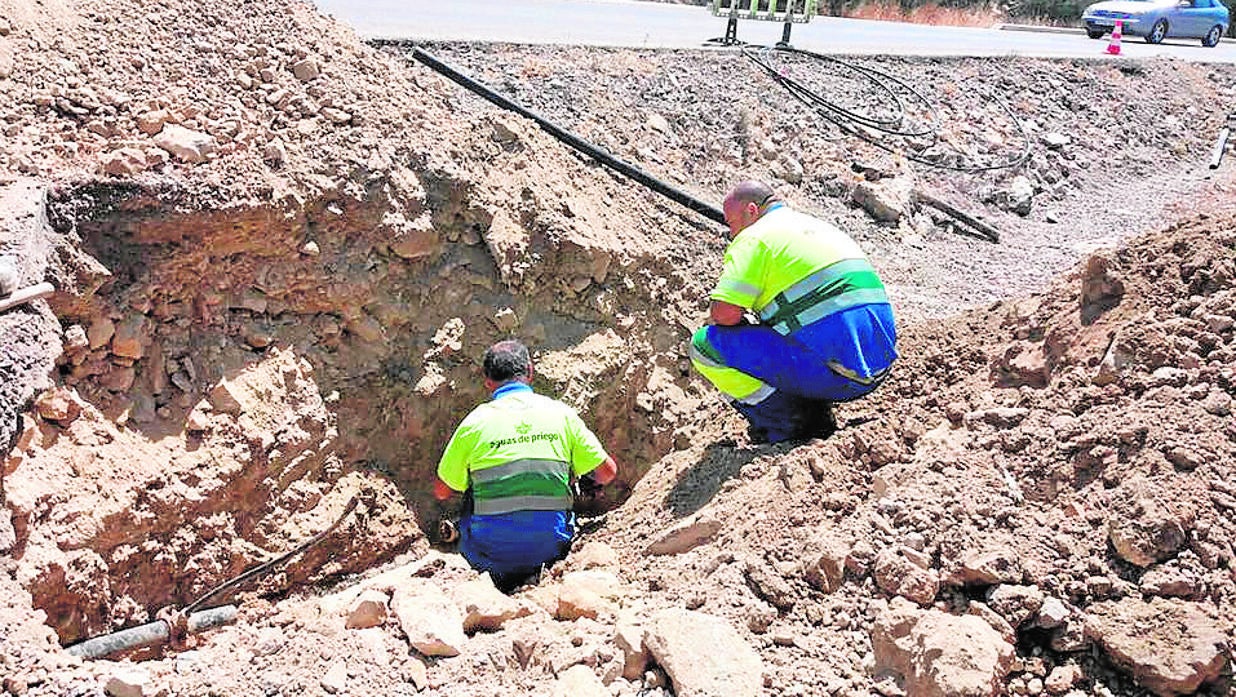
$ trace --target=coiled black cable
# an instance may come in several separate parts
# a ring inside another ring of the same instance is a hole
[[[1003,99],[994,99],[1017,127],[1022,145],[1017,155],[997,163],[968,165],[943,163],[924,156],[907,153],[874,137],[863,128],[898,138],[930,138],[933,146],[940,141],[935,123],[941,121],[934,105],[910,84],[886,72],[808,51],[787,47],[770,47],[750,45],[742,47],[743,55],[758,65],[775,81],[801,102],[844,132],[855,136],[882,150],[922,165],[961,172],[972,173],[1019,167],[1028,160],[1030,153],[1030,139],[1023,126]],[[886,117],[862,113],[831,101],[790,76],[788,71],[774,65],[776,53],[793,54],[840,66],[868,80],[879,92],[888,95],[892,116]],[[907,104],[917,104],[928,116],[922,125],[906,124]]]

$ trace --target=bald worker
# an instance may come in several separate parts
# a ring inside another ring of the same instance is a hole
[[[751,180],[738,183],[725,197],[723,210],[732,240],[725,253],[722,275],[710,295],[710,324],[695,332],[690,350],[694,366],[749,420],[752,442],[772,442],[829,435],[835,428],[831,404],[856,399],[870,393],[885,379],[897,357],[893,313],[880,278],[859,246],[836,226],[789,208],[767,183]]]

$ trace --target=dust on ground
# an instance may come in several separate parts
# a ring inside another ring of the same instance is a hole
[[[827,441],[752,447],[736,418],[688,368],[683,343],[702,320],[724,242],[717,227],[574,154],[525,120],[503,113],[406,58],[404,46],[366,47],[345,27],[298,3],[0,1],[1,253],[17,257],[22,283],[52,279],[55,297],[3,315],[3,462],[1,687],[16,694],[883,694],[1226,694],[1231,690],[1233,510],[1233,249],[1230,174],[1203,170],[1232,82],[1232,68],[1161,61],[863,59],[915,85],[937,108],[938,138],[909,150],[955,163],[1000,161],[1028,148],[1029,161],[1014,171],[955,173],[909,164],[828,126],[736,52],[439,45],[426,48],[580,135],[705,200],[717,201],[737,178],[769,178],[792,204],[839,222],[870,251],[900,314],[903,362],[874,397],[838,409],[845,428]],[[506,598],[427,538],[439,514],[427,495],[436,456],[455,422],[483,397],[474,360],[491,341],[513,333],[535,346],[542,388],[578,407],[625,468],[615,508],[537,585]],[[230,597],[241,607],[237,623],[119,661],[81,661],[58,648],[189,604],[219,584],[323,531],[350,510],[322,542]],[[870,106],[869,87],[841,68],[793,64],[790,68],[848,106]],[[956,222],[915,202],[917,191],[945,199],[1001,230],[998,245],[965,235]]]

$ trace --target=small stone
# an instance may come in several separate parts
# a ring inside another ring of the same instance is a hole
[[[213,153],[217,150],[217,143],[214,137],[208,134],[193,130],[174,124],[166,124],[154,139],[155,144],[181,161],[192,164],[204,162]]]
[[[12,256],[6,255],[0,257],[0,298],[9,296],[18,289],[20,282],[20,275],[18,271],[17,259]]]
[[[343,661],[337,661],[331,665],[320,680],[320,685],[327,693],[336,694],[346,691],[348,680],[346,665]]]
[[[115,176],[133,176],[143,171],[148,167],[144,151],[134,148],[123,148],[103,155],[100,161],[103,173]]]
[[[1054,667],[1044,682],[1044,686],[1048,692],[1054,695],[1061,695],[1069,691],[1082,677],[1081,668],[1075,664],[1065,664]]]
[[[1058,150],[1071,143],[1072,141],[1071,137],[1065,134],[1052,132],[1043,135],[1042,140],[1047,147],[1052,150]]]
[[[199,409],[194,409],[184,421],[184,430],[191,434],[199,434],[203,431],[210,428],[210,415]]]
[[[1047,597],[1043,602],[1039,611],[1038,616],[1037,625],[1043,628],[1053,628],[1061,626],[1067,620],[1071,613],[1062,601],[1054,597]]]
[[[314,241],[310,240],[303,245],[298,252],[307,256],[314,257],[319,256],[321,252],[319,245]]]
[[[497,311],[494,316],[494,322],[499,331],[504,332],[511,332],[518,324],[518,318],[514,310],[509,307],[505,307]]]
[[[902,596],[922,605],[932,603],[939,589],[939,578],[934,571],[922,568],[896,549],[889,548],[880,552],[875,561],[874,572],[877,587],[891,595]]]
[[[170,113],[165,110],[153,110],[145,113],[137,117],[136,121],[139,130],[147,135],[152,136],[159,133],[169,121],[171,117]]]
[[[388,614],[389,597],[381,591],[371,589],[363,592],[353,601],[348,611],[348,616],[345,626],[350,629],[359,629],[379,626],[385,622]]]
[[[296,78],[303,82],[308,82],[313,80],[320,76],[320,70],[317,62],[307,58],[296,63],[292,67],[292,71]]]
[[[150,680],[150,675],[145,671],[134,667],[116,672],[109,677],[104,689],[106,694],[110,697],[144,697],[145,687]]]
[[[658,690],[666,687],[668,683],[667,676],[662,672],[657,670],[649,670],[644,673],[643,682],[646,689],[651,690]]]
[[[89,349],[89,341],[85,329],[80,325],[75,324],[68,327],[65,331],[64,351],[72,355]]]
[[[550,697],[609,697],[610,693],[601,680],[588,665],[576,664],[559,674],[550,694]]]
[[[287,161],[287,151],[282,141],[276,140],[267,144],[263,151],[263,157],[266,162],[275,166],[281,165]]]
[[[322,109],[322,114],[328,119],[334,123],[339,124],[345,124],[353,119],[353,115],[350,113],[341,109],[330,107],[326,107]]]

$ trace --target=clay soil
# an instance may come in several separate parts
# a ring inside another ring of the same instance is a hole
[[[606,150],[714,206],[740,178],[766,178],[793,205],[835,222],[862,243],[886,282],[899,322],[901,362],[874,396],[836,408],[842,428],[827,440],[753,446],[741,421],[690,368],[685,341],[703,320],[726,240],[720,226],[576,154],[529,121],[498,109],[411,59],[406,44],[365,45],[344,25],[297,1],[0,0],[0,254],[13,258],[20,286],[52,281],[53,296],[0,314],[0,502],[0,689],[14,695],[363,695],[718,694],[691,682],[717,667],[704,660],[692,671],[643,632],[663,610],[684,609],[723,620],[758,663],[752,693],[768,695],[1230,695],[1236,595],[1236,335],[1236,176],[1205,166],[1236,89],[1236,68],[1171,61],[863,58],[860,64],[898,77],[934,106],[907,114],[939,136],[871,145],[794,100],[741,53],[450,44],[422,48]],[[481,580],[434,533],[441,511],[428,494],[437,457],[456,422],[485,396],[475,364],[487,344],[513,334],[534,348],[539,388],[577,407],[624,470],[571,556],[514,596],[509,611],[481,612]],[[311,548],[206,604],[237,604],[238,620],[171,646],[83,661],[62,647],[154,619],[328,529]],[[850,109],[880,112],[888,103],[844,65],[783,58],[780,68]],[[941,198],[998,229],[999,243],[977,237],[914,194]],[[917,630],[974,617],[982,630],[941,646]],[[457,614],[466,618],[450,655],[421,626]],[[361,592],[382,615],[358,629]]]

